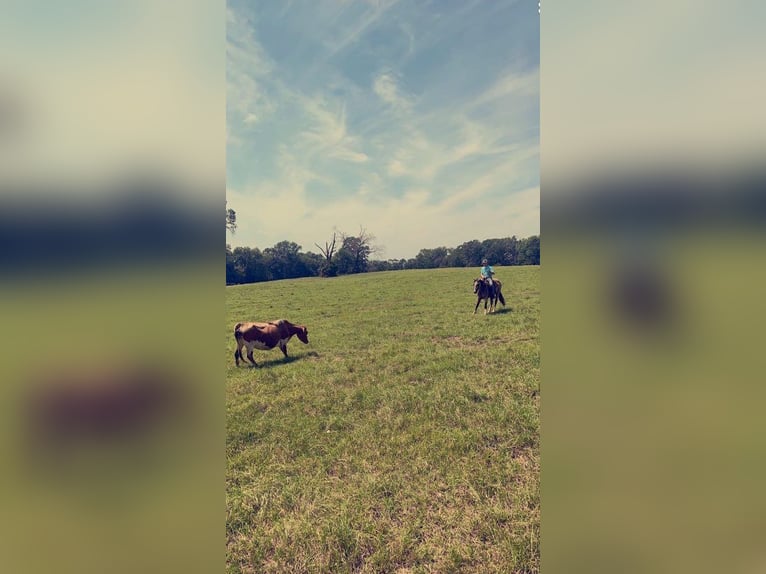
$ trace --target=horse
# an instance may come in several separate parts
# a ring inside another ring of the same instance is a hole
[[[473,314],[475,314],[482,300],[484,300],[485,315],[495,311],[498,300],[505,306],[505,301],[501,291],[502,285],[501,281],[494,279],[492,288],[483,278],[478,278],[474,280],[473,291],[477,296],[477,300]],[[489,310],[486,306],[489,301]]]

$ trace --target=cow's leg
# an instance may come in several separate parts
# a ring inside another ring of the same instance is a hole
[[[281,343],[283,344],[280,344],[280,349],[283,353],[285,358],[288,358],[287,347],[285,343]]]
[[[240,360],[244,360],[241,352],[243,344],[239,341],[237,341],[237,348],[234,355],[236,364],[237,368],[240,364]]]
[[[250,362],[251,362],[253,366],[257,366],[257,364],[254,360],[253,355],[253,348],[249,347],[248,348],[247,357]]]

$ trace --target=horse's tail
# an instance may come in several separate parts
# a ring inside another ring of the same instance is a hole
[[[496,289],[497,291],[497,295],[499,299],[499,300],[502,304],[504,307],[506,304],[500,288],[499,285]]]
[[[238,340],[242,337],[242,334],[240,329],[242,325],[242,323],[237,323],[235,326],[234,333],[235,339]]]

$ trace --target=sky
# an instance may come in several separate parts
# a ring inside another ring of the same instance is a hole
[[[317,251],[336,229],[353,235],[361,226],[376,238],[380,258],[410,258],[423,248],[454,247],[468,240],[513,236],[525,237],[539,233],[539,17],[536,3],[525,0],[372,0],[250,1],[228,0],[226,20],[227,156],[227,206],[238,213],[238,230],[226,240],[234,246],[269,247],[282,240],[295,241],[306,251]]]

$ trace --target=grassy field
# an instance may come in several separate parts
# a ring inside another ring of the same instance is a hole
[[[475,269],[407,270],[324,279],[312,278],[227,287],[226,325],[222,328],[227,370],[227,567],[229,572],[539,572],[539,321],[539,267],[497,267],[507,305],[494,315],[472,314],[475,300],[471,290]],[[309,326],[309,346],[293,338],[288,346],[291,358],[285,362],[279,349],[253,354],[260,367],[234,367],[233,325],[240,320],[272,320],[280,317]]]

